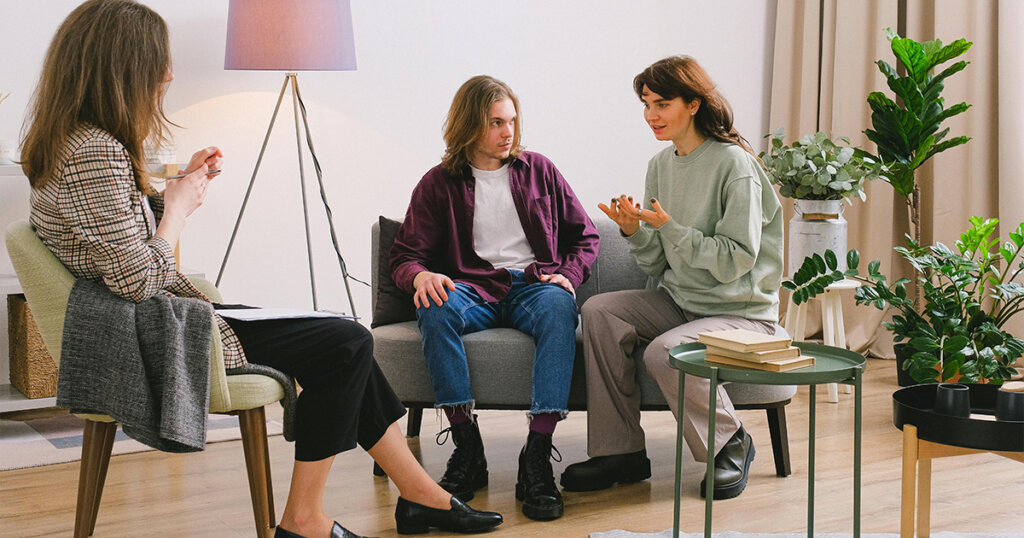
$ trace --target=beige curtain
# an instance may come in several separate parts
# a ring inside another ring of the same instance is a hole
[[[971,62],[967,69],[947,80],[943,95],[948,106],[965,100],[973,106],[969,111],[946,122],[952,136],[964,134],[973,138],[968,144],[942,152],[917,171],[922,191],[922,241],[953,243],[972,215],[1000,217],[1006,229],[1019,223],[1024,215],[1018,160],[1024,152],[1024,115],[1021,111],[1020,84],[1024,82],[1019,58],[1003,59],[996,51],[1020,51],[1024,41],[1019,35],[1024,24],[1024,3],[968,0],[925,1],[865,0],[854,2],[834,0],[778,0],[770,127],[785,126],[788,139],[819,130],[849,138],[852,144],[875,151],[862,132],[870,126],[870,111],[865,98],[872,91],[889,91],[874,62],[881,58],[895,67],[896,63],[883,29],[905,23],[905,35],[921,42],[938,38],[947,43],[962,37],[975,43],[964,58]],[[854,201],[844,214],[849,223],[848,247],[860,250],[862,272],[870,260],[881,260],[881,271],[892,278],[910,275],[910,270],[892,250],[910,228],[906,204],[886,182],[876,182],[867,187],[867,203]],[[880,325],[883,313],[869,307],[856,307],[851,295],[843,299],[848,343],[851,349],[880,357],[892,357],[891,336]],[[1017,79],[1001,81],[998,74],[1014,61]],[[813,308],[808,315],[808,327],[820,329],[820,315]],[[1012,107],[1014,119],[999,116]],[[791,203],[787,203],[787,220],[792,217]]]

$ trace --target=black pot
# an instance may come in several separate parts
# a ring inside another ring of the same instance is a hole
[[[897,378],[898,385],[902,387],[906,387],[918,384],[918,382],[913,379],[908,371],[903,369],[905,361],[909,359],[911,354],[906,343],[894,344],[894,350],[896,358]]]

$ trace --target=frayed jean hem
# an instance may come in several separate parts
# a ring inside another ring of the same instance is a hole
[[[527,413],[528,419],[532,421],[534,416],[537,415],[552,413],[557,413],[559,416],[559,420],[563,420],[567,418],[568,410],[564,408],[551,408],[549,409],[532,409]]]

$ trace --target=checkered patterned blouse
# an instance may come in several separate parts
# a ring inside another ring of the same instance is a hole
[[[54,178],[40,189],[32,189],[30,221],[43,242],[74,275],[103,282],[112,292],[127,300],[140,302],[158,293],[210,300],[177,270],[172,246],[163,239],[154,237],[147,221],[142,194],[137,187],[129,157],[123,145],[107,132],[96,128],[80,128],[70,136],[61,153]],[[246,363],[240,343],[234,332],[221,317],[215,314],[221,334],[226,368],[240,367]],[[158,195],[148,198],[158,220],[162,216],[163,198]]]

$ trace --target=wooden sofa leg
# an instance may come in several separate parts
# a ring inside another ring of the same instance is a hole
[[[407,428],[407,438],[415,438],[419,437],[420,433],[424,408],[422,407],[413,407],[408,409],[409,414]]]
[[[263,406],[255,409],[237,411],[241,433],[257,535],[260,538],[268,537],[272,519],[276,519],[271,515],[272,497],[273,493],[268,460],[267,438],[265,412]]]
[[[786,416],[784,406],[766,409],[767,416],[775,462],[776,472],[779,477],[785,477],[791,475],[791,469]]]
[[[94,528],[101,496],[117,426],[115,422],[102,422],[86,420],[83,435],[82,455],[74,531],[74,538],[84,538],[92,535]]]

